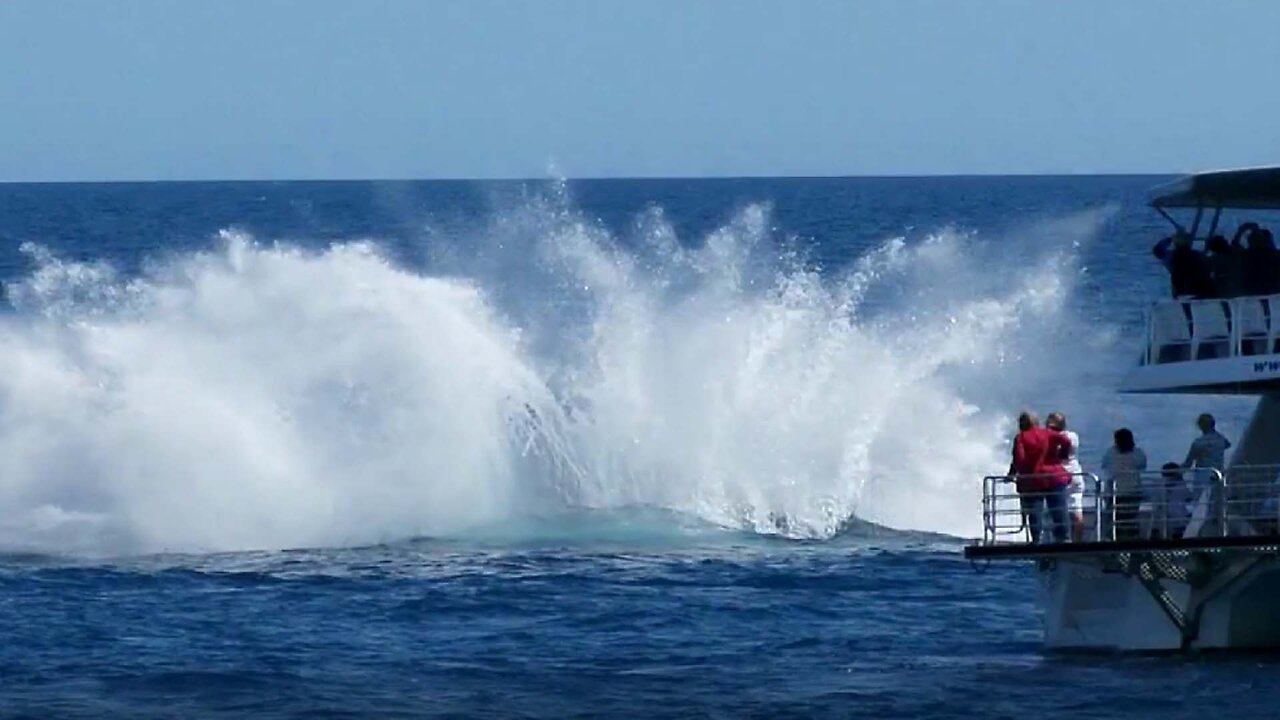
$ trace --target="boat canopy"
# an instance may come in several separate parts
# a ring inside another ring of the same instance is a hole
[[[1155,188],[1152,192],[1151,205],[1156,208],[1198,208],[1280,209],[1280,166],[1263,167],[1217,171],[1194,174]]]

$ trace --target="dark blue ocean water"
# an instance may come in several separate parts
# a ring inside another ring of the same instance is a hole
[[[544,219],[568,213],[605,233],[626,257],[656,212],[686,249],[713,244],[745,206],[763,207],[775,249],[825,279],[836,278],[895,236],[914,246],[951,231],[984,265],[933,280],[936,293],[959,297],[1016,282],[1049,243],[1072,256],[1065,306],[1044,321],[1064,328],[1060,344],[1028,340],[1006,372],[1049,367],[1017,392],[1067,402],[1087,441],[1123,421],[1174,435],[1197,401],[1103,400],[1132,353],[1143,301],[1164,289],[1147,249],[1165,226],[1141,205],[1150,177],[586,181],[554,183],[217,183],[0,186],[0,272],[14,300],[0,328],[0,352],[32,360],[10,364],[0,428],[0,497],[9,505],[0,560],[0,717],[1198,717],[1227,710],[1237,717],[1273,717],[1280,690],[1272,658],[1072,656],[1042,650],[1033,573],[1022,564],[972,566],[942,519],[871,501],[896,491],[926,502],[941,489],[914,476],[890,474],[858,514],[906,527],[895,531],[849,518],[842,532],[796,539],[787,519],[766,533],[690,506],[664,507],[663,497],[620,482],[555,509],[486,519],[479,529],[397,535],[420,510],[374,499],[351,510],[359,521],[331,536],[311,525],[288,525],[315,507],[308,497],[271,505],[276,496],[224,473],[213,482],[228,492],[209,496],[193,467],[160,479],[176,493],[159,506],[130,482],[150,469],[142,455],[175,451],[162,423],[121,423],[129,432],[94,435],[84,414],[124,412],[42,395],[44,357],[68,358],[62,372],[90,362],[79,353],[39,354],[51,324],[138,323],[169,328],[175,344],[195,342],[172,318],[134,309],[105,321],[120,296],[75,285],[71,316],[31,299],[41,271],[111,267],[119,289],[135,278],[157,278],[195,252],[220,253],[222,229],[319,253],[334,243],[366,238],[409,274],[473,276],[502,309],[533,305],[552,324],[559,306],[522,284],[522,261],[505,244],[538,228],[512,220],[533,205]],[[892,453],[934,453],[942,441],[959,445],[928,474],[942,475],[968,445],[984,442],[946,427],[933,437],[928,416],[916,418]],[[61,512],[100,513],[109,529],[89,544],[55,532],[29,544],[23,536],[66,521]],[[778,455],[796,451],[781,416],[738,427],[754,446],[770,444],[769,424],[779,424]],[[787,498],[810,490],[779,477],[779,490],[751,496],[776,519],[794,511]],[[928,297],[898,296],[890,286],[871,299],[882,307],[933,312]],[[475,477],[402,478],[454,486],[437,503],[480,482]],[[848,405],[874,405],[884,378],[849,393]],[[226,323],[200,342],[233,343],[251,332]],[[981,402],[962,370],[944,379],[965,401]],[[182,501],[188,484],[193,505],[215,496],[227,503],[196,514]],[[248,431],[230,453],[264,453]],[[933,376],[913,375],[900,382],[929,394]],[[695,483],[717,468],[698,465],[675,483]],[[875,324],[888,349],[911,342]],[[213,449],[180,457],[222,462]],[[158,527],[155,515],[170,512],[183,521]],[[1092,344],[1080,328],[1095,328],[1107,341]],[[241,505],[267,508],[246,522]],[[33,476],[27,451],[48,470]],[[1240,405],[1222,406],[1229,427]],[[298,549],[292,537],[322,538]],[[322,450],[294,447],[290,459]],[[870,473],[887,460],[872,451]],[[251,387],[254,365],[238,370]]]

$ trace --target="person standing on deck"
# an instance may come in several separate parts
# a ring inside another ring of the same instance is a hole
[[[1188,490],[1184,480],[1182,466],[1175,462],[1169,462],[1162,465],[1160,478],[1150,480],[1153,486],[1147,491],[1151,498],[1156,498],[1157,502],[1153,503],[1155,511],[1151,517],[1149,526],[1143,537],[1167,539],[1177,539],[1182,537],[1189,519],[1188,504]]]
[[[1203,252],[1195,250],[1192,238],[1187,232],[1179,231],[1172,236],[1162,239],[1152,249],[1153,255],[1163,263],[1169,272],[1171,281],[1171,290],[1173,297],[1208,298],[1216,295],[1208,262]]]
[[[1275,245],[1272,233],[1264,228],[1253,228],[1248,234],[1247,245],[1242,256],[1242,289],[1244,294],[1256,296],[1273,294],[1280,291],[1280,254]]]
[[[1196,424],[1202,434],[1192,442],[1183,464],[1184,468],[1192,470],[1191,481],[1193,502],[1198,503],[1202,502],[1202,498],[1212,498],[1212,494],[1205,496],[1205,491],[1211,488],[1215,477],[1214,471],[1225,473],[1226,466],[1225,455],[1231,444],[1229,440],[1216,430],[1216,420],[1210,413],[1202,413],[1197,419]],[[1210,505],[1205,509],[1213,509]]]
[[[1206,243],[1208,265],[1216,297],[1227,299],[1236,298],[1243,294],[1243,280],[1242,249],[1238,249],[1222,235],[1213,235]]]
[[[1114,444],[1103,457],[1101,465],[1106,482],[1104,497],[1110,496],[1109,508],[1103,508],[1102,512],[1107,513],[1109,509],[1114,508],[1114,518],[1111,530],[1116,540],[1133,539],[1139,536],[1138,515],[1143,498],[1141,476],[1147,467],[1147,459],[1144,452],[1137,446],[1133,433],[1127,428],[1120,428],[1114,432]]]
[[[1060,543],[1067,542],[1066,490],[1071,480],[1061,463],[1070,451],[1070,440],[1063,434],[1040,426],[1036,415],[1024,411],[1018,418],[1019,432],[1014,440],[1009,475],[1014,477],[1024,517],[1033,543],[1041,542],[1041,514],[1046,511],[1050,517],[1054,541]]]
[[[1079,439],[1076,433],[1068,429],[1065,415],[1060,412],[1051,412],[1046,419],[1046,426],[1051,430],[1063,433],[1070,442],[1070,450],[1061,465],[1070,476],[1070,484],[1068,488],[1068,512],[1071,522],[1072,542],[1081,542],[1084,537],[1084,508],[1085,480],[1082,467],[1079,461]]]

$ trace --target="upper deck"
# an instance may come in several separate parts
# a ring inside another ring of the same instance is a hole
[[[1259,394],[1280,393],[1280,286],[1265,295],[1236,295],[1214,299],[1182,298],[1156,301],[1147,309],[1145,345],[1139,365],[1122,381],[1121,392],[1150,393]],[[1280,210],[1280,166],[1196,173],[1155,189],[1149,204],[1183,234],[1195,240],[1204,240],[1216,234],[1223,209]],[[1169,212],[1178,209],[1194,210],[1190,224],[1184,225]],[[1246,255],[1235,254],[1236,264],[1255,261],[1252,246]],[[1209,223],[1202,223],[1207,211],[1212,211]]]
[[[1138,366],[1121,383],[1121,392],[1153,393],[1258,394],[1280,392],[1280,295],[1240,297],[1220,300],[1166,300],[1154,302],[1147,311],[1145,347]]]

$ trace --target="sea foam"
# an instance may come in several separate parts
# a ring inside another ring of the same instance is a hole
[[[618,236],[553,192],[495,215],[477,237],[436,238],[426,269],[396,265],[372,242],[350,241],[313,251],[226,231],[203,252],[160,260],[127,278],[105,263],[72,263],[29,244],[32,272],[8,288],[14,310],[0,319],[0,542],[10,547],[109,552],[267,548],[368,543],[464,533],[518,518],[584,509],[655,508],[728,528],[803,538],[835,537],[856,518],[901,528],[970,534],[979,528],[979,478],[1005,467],[1010,414],[1072,365],[1044,361],[1045,349],[1083,324],[1065,309],[1079,274],[1076,246],[1095,235],[1106,213],[1087,213],[1040,223],[1035,244],[941,229],[924,239],[889,238],[843,268],[816,268],[799,242],[777,232],[767,205],[747,205],[706,238],[680,239],[659,208],[648,211]]]

